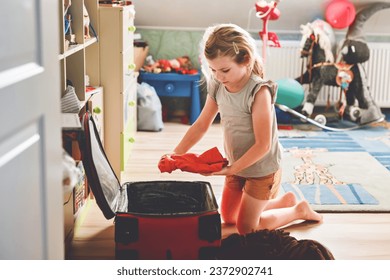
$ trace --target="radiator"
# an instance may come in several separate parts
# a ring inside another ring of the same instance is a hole
[[[369,43],[370,52],[370,59],[363,64],[367,74],[368,83],[371,95],[379,107],[386,108],[390,108],[390,43]],[[301,75],[301,66],[302,62],[300,58],[300,50],[299,41],[280,41],[281,46],[280,48],[270,47],[267,50],[267,55],[265,63],[265,74],[267,78],[274,80],[289,78],[295,78]],[[338,101],[340,89],[338,87],[328,86],[324,86],[318,96],[316,104],[321,106],[326,104],[329,94],[331,103],[332,102]],[[258,40],[258,46],[261,54],[262,43]],[[308,92],[308,86],[304,85],[305,92]]]

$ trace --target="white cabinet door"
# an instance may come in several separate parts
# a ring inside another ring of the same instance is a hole
[[[0,10],[0,26],[2,26],[2,38],[0,44],[0,237],[0,259],[60,259],[64,258],[63,233],[62,182],[62,157],[60,99],[60,87],[58,54],[59,30],[58,14],[60,1],[46,0],[19,0],[17,1],[3,1]]]

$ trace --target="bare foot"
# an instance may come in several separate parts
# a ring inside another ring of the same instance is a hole
[[[282,208],[291,207],[295,206],[297,204],[297,200],[293,192],[288,192],[274,199],[269,200],[269,201],[266,206],[263,210],[264,211],[272,209]]]
[[[299,214],[299,217],[304,220],[317,221],[319,222],[322,221],[323,217],[322,215],[312,210],[308,202],[304,200],[302,201],[300,201],[296,206],[296,210]]]

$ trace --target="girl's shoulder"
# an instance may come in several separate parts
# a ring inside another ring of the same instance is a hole
[[[259,76],[255,75],[251,75],[251,76],[248,82],[249,86],[259,88],[264,85],[265,85],[271,88],[272,89],[277,86],[276,82],[275,82],[271,80],[266,80],[262,78]]]
[[[250,77],[250,81],[254,82],[255,83],[269,83],[271,84],[276,82],[273,81],[268,79],[268,80],[261,77],[257,75],[253,74]]]
[[[277,83],[271,80],[266,80],[256,75],[251,75],[250,79],[249,80],[249,90],[253,95],[257,93],[263,86],[267,86],[269,89],[270,90],[273,102],[275,101],[275,99],[277,91]]]
[[[208,89],[208,95],[213,98],[212,99],[216,100],[216,96],[218,91],[221,87],[220,87],[221,85],[222,84],[215,80],[211,80],[208,85],[207,91]]]

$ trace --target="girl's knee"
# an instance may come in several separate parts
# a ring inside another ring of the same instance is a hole
[[[226,212],[221,212],[221,217],[222,221],[226,224],[236,224],[236,216],[235,218],[232,214],[224,213]]]
[[[238,221],[237,222],[236,227],[239,234],[243,235],[246,234],[256,231],[258,228],[258,224],[254,224],[246,222]]]
[[[273,216],[268,216],[267,218],[263,217],[261,217],[259,221],[259,225],[258,229],[261,230],[267,229],[270,230],[274,229],[272,225],[273,220],[277,218],[276,217],[272,215]]]

